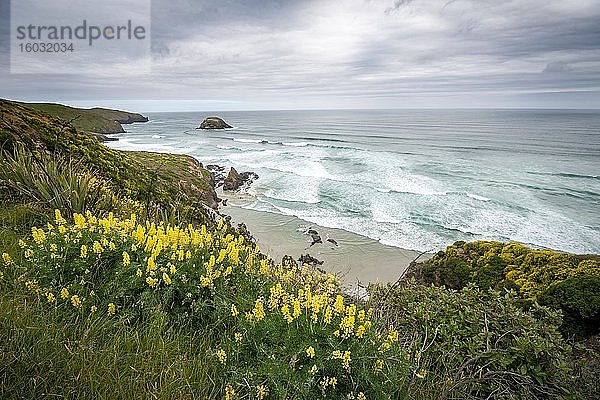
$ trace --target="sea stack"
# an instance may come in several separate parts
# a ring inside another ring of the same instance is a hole
[[[206,118],[205,118],[197,129],[221,129],[232,128],[232,127],[219,117],[208,117]]]
[[[223,182],[223,190],[229,191],[233,191],[240,190],[242,191],[247,189],[254,180],[258,179],[258,175],[253,172],[246,172],[238,173],[232,166],[227,176]]]

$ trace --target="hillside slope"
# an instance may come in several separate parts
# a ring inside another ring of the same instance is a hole
[[[71,122],[74,127],[80,131],[107,134],[125,132],[121,124],[127,124],[137,122],[148,122],[147,118],[140,114],[116,110],[100,108],[94,108],[88,109],[76,108],[59,104],[43,103],[18,103],[24,106],[44,112],[68,122]]]
[[[0,142],[4,149],[10,149],[17,143],[23,143],[29,150],[45,151],[69,157],[75,161],[81,161],[115,188],[118,192],[142,202],[150,201],[169,209],[175,204],[194,208],[201,203],[216,209],[216,195],[213,188],[211,175],[197,160],[190,156],[141,152],[128,152],[111,149],[100,143],[90,134],[81,131],[62,119],[58,119],[27,105],[0,99]],[[84,110],[72,109],[74,114]]]

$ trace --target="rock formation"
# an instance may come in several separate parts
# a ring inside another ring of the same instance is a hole
[[[222,119],[218,117],[208,117],[206,118],[205,118],[197,129],[218,129],[233,128]]]

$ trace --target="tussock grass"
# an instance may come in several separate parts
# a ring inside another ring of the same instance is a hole
[[[103,316],[90,318],[75,317],[59,309],[50,310],[37,300],[22,293],[3,293],[0,300],[0,397],[16,399],[64,398],[79,399],[202,399],[215,398],[219,388],[214,362],[206,356],[210,343],[210,332],[171,327],[160,313],[144,324],[133,328]]]

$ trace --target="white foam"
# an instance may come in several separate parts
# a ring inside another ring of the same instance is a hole
[[[309,143],[305,142],[282,142],[281,144],[285,146],[303,147],[305,147],[309,145]]]
[[[159,139],[163,138],[163,136],[157,135],[152,135],[152,138],[155,139]]]
[[[236,142],[245,143],[259,143],[263,142],[263,140],[257,139],[252,139],[236,138],[231,139]]]
[[[466,194],[467,196],[476,200],[483,201],[483,202],[487,202],[491,200],[490,198],[485,197],[470,193],[467,192]]]

